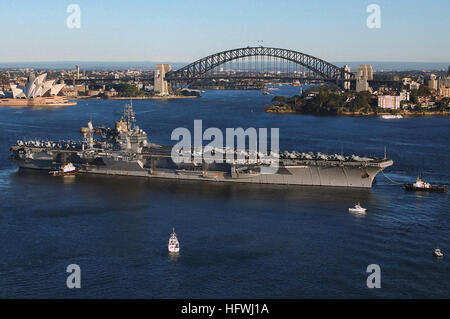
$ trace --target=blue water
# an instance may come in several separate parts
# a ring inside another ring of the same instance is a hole
[[[140,178],[78,176],[72,179],[51,177],[47,174],[18,170],[15,164],[7,160],[10,145],[19,138],[78,139],[80,127],[92,118],[96,125],[111,125],[120,116],[124,101],[80,101],[78,106],[52,109],[0,108],[0,297],[33,297],[216,298],[391,297],[450,297],[450,210],[449,195],[408,193],[379,174],[372,190],[354,190],[331,188],[248,185],[228,185],[194,182],[157,181]],[[385,144],[396,165],[385,170],[388,177],[397,182],[413,181],[420,171],[432,183],[450,183],[450,119],[442,117],[408,118],[397,120],[357,117],[326,117],[268,114],[263,112],[264,104],[270,102],[271,96],[265,96],[259,91],[207,91],[201,99],[162,101],[134,101],[138,124],[154,143],[169,143],[172,130],[177,127],[192,128],[194,119],[202,119],[204,127],[279,127],[281,149],[305,151],[339,152],[383,156]],[[81,289],[66,289],[66,266],[74,263],[81,266]],[[370,264],[380,264],[382,289],[368,289],[366,268]],[[167,242],[173,226],[181,241],[181,254],[174,258],[167,254]],[[350,215],[347,209],[359,200],[368,211],[365,216]],[[446,255],[441,261],[432,257],[432,250],[439,246]],[[294,94],[298,88],[284,87],[277,94]]]

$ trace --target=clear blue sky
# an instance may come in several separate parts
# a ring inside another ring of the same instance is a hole
[[[2,0],[0,12],[0,62],[33,61],[162,61],[180,62],[192,61],[217,51],[257,44],[257,40],[264,40],[264,45],[293,49],[331,61],[403,61],[450,62],[450,0],[425,1],[421,0],[269,0],[133,0],[124,1],[114,0]],[[381,6],[381,29],[369,29],[366,25],[366,8],[371,2]],[[70,29],[65,25],[68,14],[65,9],[71,2],[81,6],[81,29]]]

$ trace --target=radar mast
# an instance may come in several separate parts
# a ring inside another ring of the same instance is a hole
[[[126,123],[127,129],[128,131],[132,130],[132,126],[135,121],[136,123],[135,117],[135,113],[133,110],[132,104],[132,100],[131,98],[130,104],[127,104],[125,105],[123,114],[121,118],[121,121]]]

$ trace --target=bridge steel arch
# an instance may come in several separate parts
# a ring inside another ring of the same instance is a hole
[[[325,80],[337,81],[346,78],[354,77],[352,73],[346,73],[343,69],[323,60],[310,55],[295,51],[286,49],[267,47],[248,47],[228,50],[213,54],[198,60],[178,70],[169,72],[165,75],[165,79],[169,81],[182,81],[189,82],[200,78],[208,72],[219,66],[228,62],[242,58],[254,56],[265,56],[278,58],[293,62],[307,68]]]

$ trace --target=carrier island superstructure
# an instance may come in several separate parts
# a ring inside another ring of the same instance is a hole
[[[127,104],[124,109],[124,113],[114,128],[96,127],[90,121],[87,127],[80,128],[84,139],[78,142],[70,141],[50,142],[18,140],[11,148],[10,160],[14,161],[22,168],[53,171],[68,163],[72,163],[80,174],[101,174],[184,180],[193,180],[213,182],[226,182],[325,186],[371,188],[375,177],[383,169],[393,165],[393,160],[386,158],[334,155],[319,153],[282,152],[278,156],[279,168],[275,174],[265,174],[263,168],[269,165],[261,160],[251,161],[239,160],[211,163],[203,159],[201,162],[177,163],[171,158],[172,147],[152,144],[148,142],[147,134],[135,124],[135,114],[131,104]],[[192,149],[192,157],[196,150]]]

